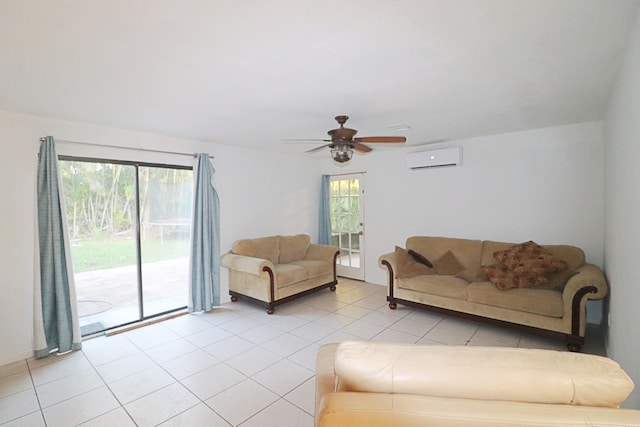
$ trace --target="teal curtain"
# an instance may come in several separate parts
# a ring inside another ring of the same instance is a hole
[[[190,264],[189,301],[188,307],[190,312],[210,311],[212,307],[220,304],[220,244],[219,203],[218,195],[213,185],[213,176],[215,172],[207,153],[201,153],[196,155],[194,170],[194,197],[192,219],[192,236],[191,241]]]
[[[48,136],[41,142],[38,161],[37,188],[37,224],[36,233],[38,252],[36,258],[36,274],[34,290],[34,318],[35,358],[45,357],[54,351],[61,353],[81,349],[81,338],[70,253],[69,236],[66,223],[66,216],[63,193],[59,177],[54,137]]]
[[[331,226],[330,193],[330,175],[323,175],[321,182],[321,194],[320,203],[319,220],[318,243],[330,245],[332,244],[331,233]]]

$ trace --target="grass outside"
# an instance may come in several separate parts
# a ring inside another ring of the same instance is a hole
[[[133,265],[136,263],[136,244],[134,239],[84,240],[72,242],[71,251],[74,273],[78,273],[103,269]],[[143,240],[141,244],[142,250],[142,262],[147,263],[189,256],[189,239],[164,237],[163,241],[156,237]]]

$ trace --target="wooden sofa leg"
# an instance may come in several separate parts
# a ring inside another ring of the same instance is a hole
[[[232,296],[230,298],[232,302],[236,302],[238,301],[238,297],[234,295],[230,295]]]
[[[568,350],[572,352],[581,352],[582,350],[582,341],[580,338],[568,337],[567,346]]]
[[[266,312],[269,316],[270,315],[274,313],[274,307],[270,305],[266,308]]]

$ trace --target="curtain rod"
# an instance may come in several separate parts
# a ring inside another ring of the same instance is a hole
[[[178,155],[196,157],[196,153],[192,154],[180,152],[169,151],[159,150],[140,148],[134,148],[130,147],[116,146],[105,144],[99,144],[83,142],[65,140],[61,139],[60,142],[67,143],[85,145],[110,148],[140,151],[157,153]],[[45,137],[40,137],[39,139],[41,143],[47,138]],[[210,160],[214,158],[213,155],[209,155]]]

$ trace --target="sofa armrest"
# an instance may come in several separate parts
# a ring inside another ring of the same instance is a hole
[[[317,416],[323,397],[328,394],[336,390],[336,376],[334,363],[336,350],[338,346],[338,343],[329,343],[321,346],[318,350],[316,360],[315,385],[315,406],[316,422],[318,418]]]
[[[391,393],[473,399],[567,405],[617,407],[628,397],[635,385],[618,363],[608,358],[594,355],[535,349],[496,347],[425,345],[355,341],[342,341],[335,350],[336,391],[368,393]]]
[[[333,263],[336,255],[339,253],[339,247],[331,245],[315,244],[310,244],[305,255],[304,259],[311,260],[318,260]]]
[[[275,270],[273,263],[268,260],[235,254],[228,252],[221,257],[221,265],[229,269],[256,275],[259,275],[263,273],[265,267],[268,267],[271,271]]]
[[[586,293],[586,297],[589,299],[602,299],[607,295],[608,289],[604,275],[600,268],[592,264],[585,264],[577,270],[578,272],[567,281],[563,291],[563,300],[566,302],[571,302],[576,294],[582,289],[588,287],[593,287],[590,292]]]
[[[378,263],[379,267],[386,270],[388,268],[385,262],[390,263],[391,267],[395,269],[395,252],[391,252],[381,255],[378,259]]]

